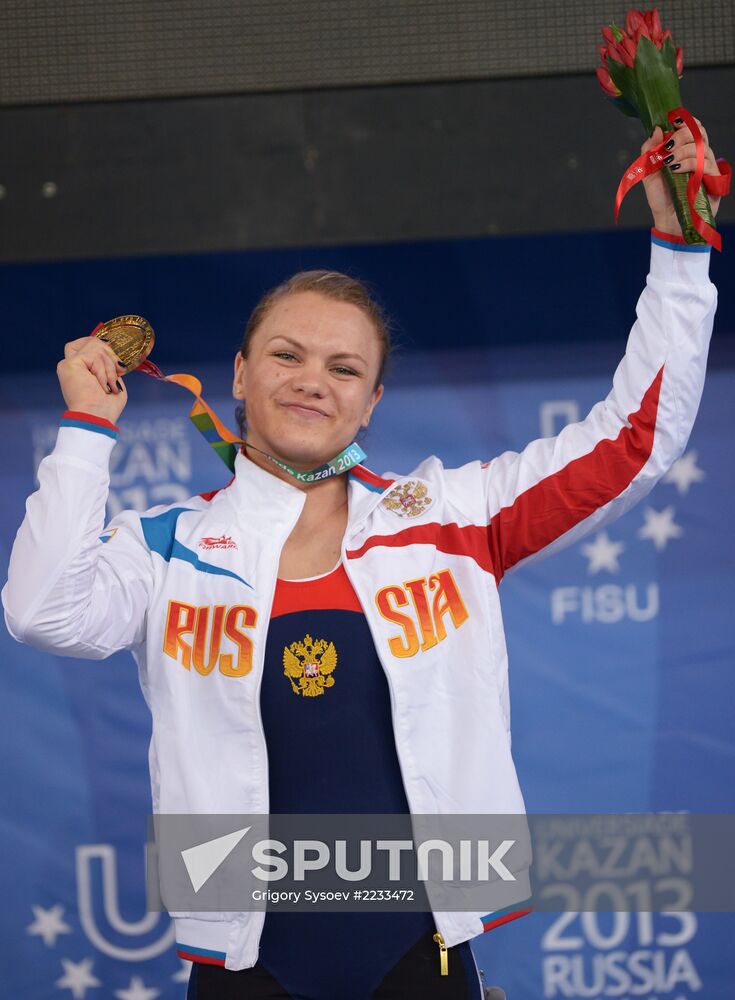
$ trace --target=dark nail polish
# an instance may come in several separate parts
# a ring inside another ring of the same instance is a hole
[[[683,125],[684,124],[683,119],[679,117],[679,118],[674,119],[674,124],[681,125]]]
[[[674,139],[672,138],[665,144],[664,149],[669,150],[673,148],[674,144]]]
[[[672,162],[674,159],[674,154],[671,154],[668,156],[663,160],[664,164],[668,164]]]
[[[118,389],[122,392],[123,390],[123,386],[120,380],[116,380],[116,385]]]
[[[98,339],[106,343],[108,343],[110,339],[104,336],[99,336]]]
[[[672,171],[680,169],[681,165],[680,163],[675,163],[677,164],[673,164],[670,168]]]

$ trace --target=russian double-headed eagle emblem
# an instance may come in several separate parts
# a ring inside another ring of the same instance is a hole
[[[308,633],[302,641],[294,642],[284,649],[283,661],[284,673],[288,678],[295,694],[307,697],[322,695],[325,689],[334,685],[336,679],[332,676],[337,664],[337,652],[333,643],[322,639],[314,640]]]
[[[382,501],[383,506],[402,517],[416,517],[425,511],[433,501],[428,495],[428,487],[423,482],[410,480],[394,488]]]

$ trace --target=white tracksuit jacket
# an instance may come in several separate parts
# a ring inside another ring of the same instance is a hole
[[[524,808],[510,749],[507,655],[497,586],[505,573],[606,526],[643,498],[685,450],[701,397],[716,299],[708,274],[709,253],[653,237],[651,268],[627,345],[608,397],[554,438],[535,440],[522,450],[448,470],[433,456],[406,477],[387,481],[360,467],[349,473],[349,518],[342,551],[345,568],[363,607],[389,685],[396,746],[411,813],[522,813]],[[238,455],[233,483],[213,494],[138,514],[124,511],[103,531],[109,481],[108,462],[117,431],[104,420],[66,415],[54,451],[39,466],[40,489],[31,496],[12,552],[8,581],[2,595],[8,629],[15,638],[56,654],[101,659],[119,649],[130,649],[138,664],[142,689],[152,714],[150,770],[155,813],[268,813],[268,762],[258,702],[266,637],[281,549],[301,513],[305,494]],[[176,914],[178,944],[225,956],[227,969],[242,969],[256,964],[264,912]],[[492,914],[438,911],[435,922],[449,947],[482,933]]]

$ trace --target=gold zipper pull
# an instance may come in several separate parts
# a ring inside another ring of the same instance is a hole
[[[440,951],[440,973],[443,977],[448,975],[448,951],[441,933],[438,932],[433,935],[433,940],[438,943]]]

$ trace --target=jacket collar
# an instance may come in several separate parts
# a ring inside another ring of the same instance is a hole
[[[356,465],[347,473],[348,483],[349,525],[354,529],[365,520],[378,504],[396,480],[380,477],[363,465]]]
[[[238,510],[249,517],[268,519],[283,514],[291,516],[302,508],[305,501],[304,491],[282,479],[253,462],[240,450],[235,459],[235,476],[226,489],[228,498]],[[357,465],[346,474],[348,479],[349,528],[357,527],[377,505],[395,480],[380,477],[362,465]]]

